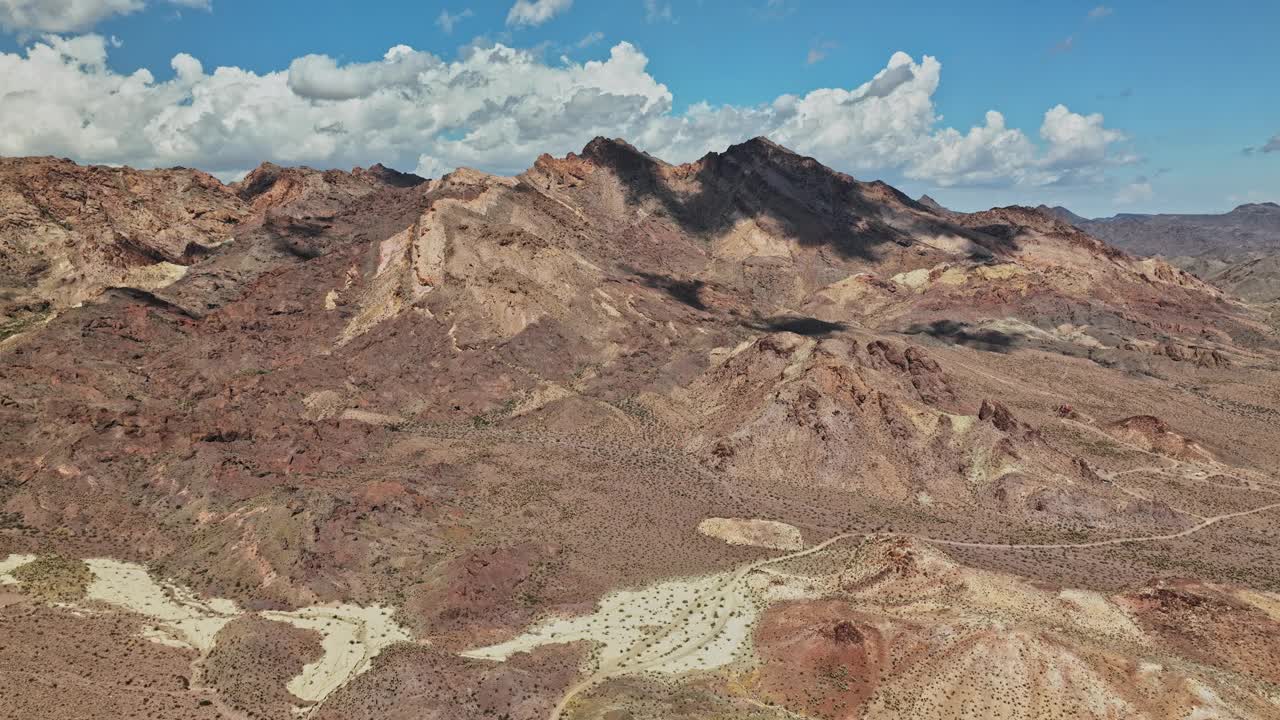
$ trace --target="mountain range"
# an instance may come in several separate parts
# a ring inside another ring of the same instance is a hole
[[[578,153],[543,157],[514,178],[461,169],[430,180],[376,166],[349,172],[263,165],[233,185],[197,171],[86,167],[47,157],[0,161],[0,312],[0,666],[14,717],[579,719],[704,718],[1273,718],[1280,714],[1280,574],[1274,535],[1280,504],[1280,335],[1269,313],[1162,259],[1136,256],[1055,212],[1019,206],[963,214],[842,173],[760,137],[676,166],[616,139],[595,138]]]
[[[1273,202],[1243,204],[1225,214],[1125,214],[1091,220],[1079,216],[1062,207],[1040,208],[1113,245],[1142,256],[1159,256],[1251,302],[1269,304],[1280,302],[1280,206]]]

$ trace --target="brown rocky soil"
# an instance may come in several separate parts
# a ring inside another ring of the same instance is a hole
[[[318,634],[283,623],[252,616],[245,616],[231,621],[220,630],[215,640],[216,644],[202,664],[204,682],[222,695],[228,705],[252,718],[286,717],[294,707],[307,707],[306,703],[293,696],[285,687],[289,680],[300,672],[305,664],[319,659],[322,653]]]

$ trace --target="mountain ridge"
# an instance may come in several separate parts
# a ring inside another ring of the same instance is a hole
[[[1120,214],[1107,218],[1090,219],[1080,218],[1064,208],[1051,209],[1083,229],[1117,246],[1141,256],[1159,256],[1249,301],[1264,304],[1280,303],[1280,275],[1275,271],[1273,258],[1280,257],[1280,205],[1273,202],[1244,203],[1224,214]]]

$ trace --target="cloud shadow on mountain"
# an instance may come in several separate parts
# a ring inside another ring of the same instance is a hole
[[[661,204],[666,215],[689,233],[712,236],[728,231],[744,218],[777,227],[781,233],[796,239],[803,246],[826,247],[844,258],[872,261],[877,259],[876,248],[890,242],[908,247],[913,242],[908,235],[878,219],[874,209],[882,201],[863,197],[862,186],[850,177],[825,168],[812,159],[799,156],[759,138],[704,157],[695,176],[687,179],[699,189],[690,195],[673,191],[663,173],[665,163],[620,141],[597,139],[584,148],[583,155],[597,164],[611,168],[622,183],[629,203],[640,204],[653,199]],[[903,203],[913,202],[902,195]]]
[[[904,333],[910,335],[925,335],[946,343],[969,347],[989,352],[1008,353],[1017,347],[1019,337],[991,329],[975,328],[967,323],[950,320],[938,320],[930,323],[916,323],[907,328]]]
[[[839,322],[831,322],[812,317],[796,315],[782,315],[766,318],[761,318],[744,322],[743,325],[752,329],[769,332],[788,332],[809,337],[825,337],[848,328],[847,324]]]

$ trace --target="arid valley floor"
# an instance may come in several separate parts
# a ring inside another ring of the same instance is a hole
[[[564,158],[545,156],[515,178],[462,169],[430,181],[377,166],[348,172],[264,166],[230,186],[198,171],[88,167],[50,158],[0,159],[0,718],[226,718],[583,720],[945,718],[1275,719],[1280,716],[1280,323],[1274,307],[1247,303],[1159,258],[1134,256],[1096,239],[1047,209],[1009,207],[963,214],[920,203],[881,182],[861,182],[759,137],[685,165],[672,165],[603,137]]]

